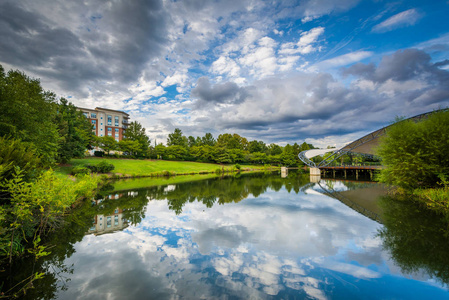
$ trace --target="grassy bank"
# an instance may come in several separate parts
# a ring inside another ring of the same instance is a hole
[[[233,170],[234,165],[223,165],[208,163],[191,162],[181,161],[151,160],[118,159],[112,158],[100,158],[90,157],[92,158],[72,159],[68,165],[59,166],[54,170],[61,175],[69,175],[73,167],[86,165],[87,164],[97,164],[102,161],[106,161],[106,162],[114,165],[113,174],[119,177],[140,177],[166,175],[177,175],[200,174],[213,173],[218,169],[223,169],[228,172]],[[246,171],[255,170],[265,170],[266,168],[261,165],[242,165],[240,169]],[[277,169],[279,167],[272,167],[273,169]]]

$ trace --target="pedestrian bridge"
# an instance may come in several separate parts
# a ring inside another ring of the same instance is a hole
[[[376,148],[379,144],[380,138],[385,135],[389,128],[392,124],[372,132],[346,145],[340,149],[314,149],[303,151],[298,155],[301,161],[311,168],[326,168],[337,159],[346,154],[352,153],[374,158]],[[413,121],[417,122],[433,113],[442,110],[438,110],[414,116],[410,118],[401,121],[413,120]],[[318,163],[316,163],[311,159],[314,157],[326,154],[327,153],[333,153]]]

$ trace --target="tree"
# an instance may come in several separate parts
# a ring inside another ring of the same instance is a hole
[[[206,133],[204,137],[202,137],[202,144],[205,145],[214,146],[216,143],[216,141],[211,133]]]
[[[136,121],[132,121],[134,122],[131,122],[126,130],[126,138],[123,140],[127,140],[137,142],[139,146],[136,149],[134,146],[132,153],[137,156],[146,156],[150,145],[150,138],[146,135],[146,131],[140,123]],[[127,144],[130,145],[132,144]]]
[[[449,110],[445,110],[432,113],[428,118],[418,122],[407,120],[398,122],[387,129],[387,134],[381,139],[377,154],[381,157],[383,168],[379,176],[380,181],[388,184],[393,185],[409,190],[421,187],[435,187],[449,178],[449,158],[448,154],[449,144]]]
[[[54,93],[44,91],[40,84],[39,80],[30,78],[20,71],[9,71],[6,75],[2,66],[0,66],[0,136],[10,136],[16,139],[20,139],[25,142],[30,142],[34,144],[36,148],[36,153],[42,157],[44,163],[48,165],[54,163],[57,156],[59,145],[59,137],[57,125],[55,121],[57,106]]]
[[[186,137],[184,136],[183,135],[181,129],[177,128],[175,128],[174,132],[168,135],[167,142],[167,146],[172,146],[176,145],[181,146],[187,148],[188,142]]]
[[[91,149],[95,138],[95,136],[92,132],[92,126],[87,118],[79,111],[77,111],[76,107],[65,99],[61,98],[57,109],[56,122],[57,123],[60,137],[59,142],[59,146],[57,154],[57,160],[64,163],[69,161],[72,157],[83,157],[86,149]]]
[[[280,155],[282,152],[282,148],[278,145],[273,143],[269,145],[268,148],[269,155]]]
[[[189,136],[188,139],[188,147],[190,148],[197,145],[197,141],[193,136]]]
[[[105,151],[106,151],[109,156],[110,152],[110,151],[118,149],[117,148],[117,141],[111,136],[105,136],[101,137],[97,137],[97,145]]]
[[[119,140],[117,149],[123,152],[128,153],[131,155],[135,155],[140,151],[142,150],[141,145],[138,141],[128,139],[124,139],[120,141]]]
[[[281,161],[282,164],[286,166],[291,166],[296,165],[296,159],[295,155],[293,151],[293,147],[289,144],[287,144],[284,148],[282,153],[280,157]]]

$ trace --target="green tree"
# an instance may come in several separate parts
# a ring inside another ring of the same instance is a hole
[[[161,159],[165,158],[166,152],[167,147],[161,143],[157,145],[154,148],[155,155],[156,159]]]
[[[382,159],[382,163],[384,167],[381,172],[379,178],[381,182],[400,187],[408,190],[420,187],[436,187],[445,179],[449,178],[449,157],[448,153],[449,145],[449,109],[444,111],[434,112],[425,119],[418,122],[407,120],[398,122],[387,129],[387,133],[381,140],[377,152]]]
[[[268,146],[268,154],[271,155],[280,155],[282,152],[282,148],[278,145],[273,143]]]
[[[57,106],[54,93],[44,91],[40,84],[39,80],[30,78],[20,71],[9,71],[6,75],[2,66],[0,66],[0,136],[4,136],[9,135],[14,138],[33,143],[36,147],[36,153],[42,157],[44,163],[49,164],[54,163],[58,152],[60,138],[55,120],[57,110]]]
[[[206,133],[204,137],[202,137],[201,142],[202,140],[202,145],[206,145],[213,146],[216,144],[216,141],[211,133]]]
[[[124,139],[120,141],[119,140],[117,147],[118,150],[124,152],[128,153],[131,155],[135,155],[141,151],[142,149],[141,144],[137,141],[128,139]]]
[[[58,126],[59,134],[60,135],[57,160],[64,163],[69,161],[72,157],[83,157],[86,149],[92,149],[92,145],[96,136],[92,132],[92,126],[87,118],[79,111],[77,111],[76,107],[65,99],[61,98],[57,109],[56,122]]]
[[[146,156],[149,149],[150,143],[150,138],[146,135],[146,131],[144,127],[138,122],[134,121],[129,124],[125,134],[126,136],[125,140],[133,141],[138,143],[139,147],[137,148],[134,147],[132,153],[136,156]],[[130,144],[127,145],[135,145],[135,143],[133,144],[128,143]]]
[[[177,128],[175,128],[174,132],[168,135],[167,142],[167,146],[175,146],[173,145],[181,146],[187,149],[188,143],[187,137],[183,136],[181,129]]]
[[[294,151],[292,146],[289,144],[287,144],[284,148],[282,153],[280,157],[281,163],[286,166],[292,166],[296,165],[296,157],[293,151]]]
[[[111,136],[104,136],[102,137],[97,137],[97,146],[98,146],[106,152],[107,152],[108,156],[110,153],[110,151],[116,150],[118,145],[117,141]]]
[[[188,139],[188,147],[190,148],[197,145],[197,138],[196,140],[193,136],[189,136]]]

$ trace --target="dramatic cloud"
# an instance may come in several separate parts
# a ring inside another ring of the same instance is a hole
[[[334,1],[318,0],[269,2],[248,0],[230,1],[205,1],[197,0],[179,1],[145,0],[108,2],[90,1],[7,0],[0,2],[0,62],[6,70],[18,69],[33,77],[40,78],[43,87],[69,99],[79,107],[106,107],[131,113],[131,118],[142,123],[153,140],[165,141],[168,133],[178,126],[187,135],[204,135],[205,131],[217,134],[234,131],[250,138],[283,144],[308,140],[336,144],[389,123],[397,115],[411,115],[449,105],[447,83],[449,36],[445,30],[449,25],[444,13],[448,5],[437,1],[411,8],[406,3],[362,2],[355,0]],[[391,11],[402,12],[384,19]],[[373,34],[388,31],[388,35]]]

